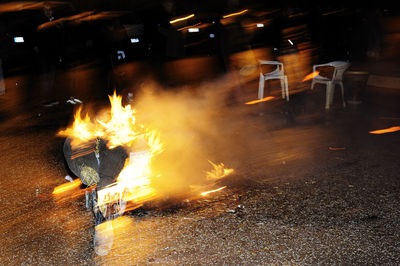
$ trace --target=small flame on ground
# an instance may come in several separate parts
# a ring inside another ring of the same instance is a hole
[[[267,97],[266,97],[262,99],[250,101],[245,103],[246,105],[250,105],[263,102],[269,101],[275,98],[273,96],[269,96]]]
[[[220,191],[226,188],[226,186],[222,186],[224,187],[221,187],[217,189],[212,190],[200,193],[201,196],[205,196],[212,193]]]
[[[392,127],[384,129],[372,131],[368,132],[371,134],[380,134],[389,133],[393,132],[400,131],[400,126],[395,126],[393,127]]]
[[[310,80],[314,78],[320,74],[320,73],[319,71],[315,71],[311,73],[304,77],[303,81],[302,79],[303,82],[306,81]]]
[[[218,165],[213,163],[212,161],[208,160],[208,162],[215,168],[211,171],[206,172],[206,176],[207,180],[215,180],[220,179],[229,175],[233,173],[234,171],[234,169],[229,169],[224,167],[226,166],[222,163],[218,164]]]

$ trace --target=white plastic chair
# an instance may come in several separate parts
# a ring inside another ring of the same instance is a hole
[[[329,109],[333,102],[334,90],[336,85],[339,85],[341,87],[343,107],[347,107],[344,98],[344,88],[342,78],[343,80],[343,75],[350,65],[350,62],[340,61],[334,61],[329,63],[323,64],[313,65],[313,72],[317,71],[317,68],[322,67],[334,67],[332,78],[325,77],[320,75],[315,76],[312,80],[311,89],[313,89],[314,85],[318,83],[325,84],[326,86],[326,100],[325,109]]]
[[[289,101],[288,84],[287,76],[284,73],[284,68],[283,63],[276,61],[271,61],[259,60],[260,68],[260,74],[259,85],[258,98],[263,100],[265,80],[269,80],[274,79],[279,79],[281,83],[282,97],[283,98],[287,97],[286,98],[287,101]],[[266,73],[262,73],[261,66],[262,64],[267,65],[276,65],[276,69],[271,72]]]

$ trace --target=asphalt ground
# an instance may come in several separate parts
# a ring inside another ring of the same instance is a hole
[[[399,132],[375,135],[368,131],[399,125],[398,92],[369,87],[361,105],[342,108],[338,97],[329,113],[324,110],[324,89],[295,93],[288,103],[277,97],[272,101],[250,106],[244,105],[242,99],[231,102],[215,118],[225,126],[219,141],[213,148],[225,163],[236,169],[235,174],[223,181],[227,188],[208,197],[174,204],[166,208],[151,207],[129,212],[114,221],[114,241],[112,251],[107,256],[96,256],[93,245],[94,219],[91,213],[85,210],[83,195],[67,200],[54,198],[51,193],[55,186],[67,182],[64,178],[67,173],[62,153],[63,139],[55,136],[57,131],[69,123],[73,112],[73,107],[63,103],[51,108],[36,108],[29,112],[22,111],[12,115],[2,115],[0,158],[2,166],[0,170],[2,196],[0,204],[2,250],[0,260],[5,265],[59,265],[68,264],[83,265],[180,264],[197,265],[230,264],[252,265],[281,264],[307,265],[311,264],[394,265],[400,261],[399,226],[399,168],[398,157],[400,146]]]
[[[62,139],[54,137],[59,117],[56,112],[46,117],[19,116],[2,124],[2,153],[1,187],[3,192],[1,204],[3,251],[1,257],[3,263],[12,265],[31,264],[52,265],[69,263],[80,264],[306,264],[395,264],[399,259],[398,227],[399,213],[399,166],[398,162],[399,142],[398,133],[371,136],[368,131],[374,123],[356,111],[337,109],[328,114],[300,115],[289,121],[281,112],[259,112],[262,107],[258,107],[237,117],[243,107],[235,109],[235,117],[225,138],[258,140],[247,143],[240,141],[232,148],[231,161],[236,163],[237,174],[228,181],[228,189],[211,197],[163,209],[153,209],[125,214],[115,227],[122,227],[116,234],[113,250],[106,257],[97,257],[93,251],[93,217],[85,209],[82,197],[60,203],[50,196],[52,189],[57,185],[64,182],[63,177],[67,174],[61,151]],[[243,130],[243,123],[257,130]],[[277,107],[286,103],[276,102]]]

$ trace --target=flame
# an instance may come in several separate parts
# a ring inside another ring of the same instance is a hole
[[[263,102],[269,101],[275,98],[273,96],[269,96],[267,97],[266,97],[262,99],[250,101],[245,103],[245,104],[250,105]]]
[[[223,163],[218,164],[220,165],[215,164],[209,160],[207,161],[215,168],[211,171],[206,172],[206,176],[207,180],[215,180],[220,179],[229,175],[233,173],[234,171],[234,169],[227,169]]]
[[[156,185],[158,179],[163,178],[162,173],[157,172],[152,166],[155,158],[164,151],[164,144],[161,140],[161,134],[157,130],[148,128],[143,125],[138,123],[135,116],[135,112],[130,105],[122,106],[122,96],[118,96],[115,92],[109,98],[111,105],[110,112],[100,118],[91,119],[87,113],[82,119],[80,107],[74,115],[74,121],[70,127],[64,130],[59,131],[58,135],[71,138],[71,145],[77,144],[81,144],[99,137],[103,139],[109,149],[121,146],[126,150],[129,155],[125,162],[124,166],[115,182],[97,191],[98,195],[98,205],[101,208],[107,204],[117,202],[127,202],[127,209],[137,208],[146,202],[156,199],[162,196]],[[213,169],[205,173],[205,177],[208,182],[208,186],[213,185],[214,181],[218,180],[231,174],[235,170],[226,168],[223,163],[217,164],[209,161]],[[64,190],[56,188],[57,193]],[[199,189],[195,194],[199,196]],[[175,158],[170,158],[172,163]],[[168,174],[163,174],[167,178]],[[214,192],[212,191],[205,194]]]
[[[393,132],[400,131],[400,126],[395,126],[393,127],[392,127],[384,129],[372,131],[368,132],[371,134],[380,134],[389,133]]]
[[[81,182],[80,179],[76,179],[71,182],[65,183],[63,184],[58,186],[53,190],[52,194],[56,195],[59,194],[73,190],[81,186]]]
[[[88,114],[82,120],[81,113],[81,107],[79,107],[74,116],[74,121],[72,127],[62,130],[57,133],[58,136],[71,137],[72,140],[70,145],[75,146],[92,140],[97,137],[102,135],[102,132],[98,130],[95,124],[91,120]]]
[[[304,77],[303,81],[302,79],[303,82],[306,81],[310,80],[314,78],[319,75],[320,72],[319,71],[315,71],[311,73]]]

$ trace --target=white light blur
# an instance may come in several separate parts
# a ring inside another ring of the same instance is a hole
[[[14,37],[14,42],[17,43],[24,43],[24,38],[22,37]]]
[[[209,36],[210,38],[214,38],[215,36],[215,34],[214,33],[210,33]]]
[[[139,38],[132,38],[130,39],[131,43],[139,43]]]
[[[188,32],[199,32],[199,28],[190,28],[189,27]]]
[[[293,44],[293,43],[289,38],[288,41],[292,46]]]
[[[262,23],[257,23],[257,27],[260,28],[264,27],[264,24]]]

